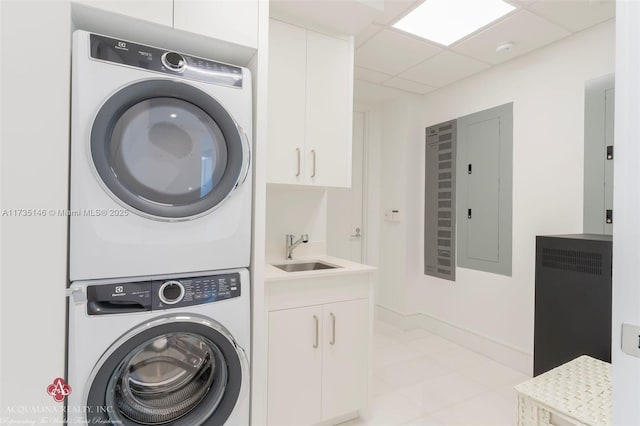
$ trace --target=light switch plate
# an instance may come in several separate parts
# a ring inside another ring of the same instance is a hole
[[[623,323],[622,325],[621,348],[623,352],[629,355],[640,358],[640,326],[629,324]]]

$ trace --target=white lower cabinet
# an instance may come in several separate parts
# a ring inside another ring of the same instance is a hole
[[[268,392],[268,423],[272,425],[293,425],[314,424],[321,420],[322,351],[319,340],[322,329],[322,306],[313,306],[269,312]]]
[[[368,336],[369,324],[368,313],[368,300],[364,299],[322,305],[324,333],[322,353],[322,421],[328,420],[357,410],[366,406],[368,363]]]
[[[296,308],[269,311],[268,371],[268,425],[309,425],[328,421],[364,408],[367,403],[368,367],[369,359],[369,299],[358,299]]]

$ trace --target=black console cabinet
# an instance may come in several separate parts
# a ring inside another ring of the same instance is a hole
[[[612,261],[612,239],[611,235],[578,234],[572,235],[538,236],[536,242],[535,313],[534,348],[534,377],[584,354],[609,362],[611,361],[611,327],[612,305],[611,283]]]

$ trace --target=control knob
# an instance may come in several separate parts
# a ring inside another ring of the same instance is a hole
[[[170,280],[172,281],[167,281],[162,284],[159,290],[159,297],[162,302],[170,305],[175,304],[179,302],[183,299],[185,292],[184,286],[180,282],[175,280]]]
[[[161,60],[164,66],[169,69],[180,72],[184,71],[186,67],[186,62],[185,58],[181,55],[177,53],[173,52],[166,52],[162,55]]]

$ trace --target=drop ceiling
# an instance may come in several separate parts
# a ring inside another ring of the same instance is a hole
[[[505,0],[517,8],[505,16],[447,47],[414,36],[391,27],[398,19],[423,2],[422,0],[273,0],[271,15],[318,27],[325,27],[336,32],[355,35],[355,90],[357,99],[368,101],[382,101],[406,93],[424,94],[562,39],[570,35],[615,17],[615,0]],[[496,46],[506,42],[513,42],[511,50],[496,52]]]

